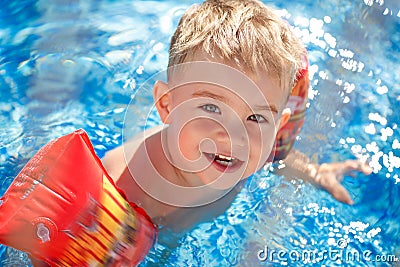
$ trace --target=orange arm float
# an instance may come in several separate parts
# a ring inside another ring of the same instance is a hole
[[[132,266],[140,263],[154,243],[156,236],[156,228],[143,210],[132,203],[128,203],[123,195],[116,187],[104,168],[100,160],[96,155],[87,135],[83,130],[79,130],[55,140],[46,145],[31,159],[14,180],[0,201],[0,243],[29,253],[34,257],[54,266]]]
[[[309,73],[308,72],[308,59],[305,53],[303,59],[303,64],[302,68],[298,70],[296,77],[296,81],[288,100],[287,106],[291,111],[291,115],[288,122],[278,131],[275,143],[275,154],[274,161],[285,159],[289,153],[292,148],[296,138],[300,131],[304,123],[305,118],[306,105],[308,101],[309,78],[308,77]]]

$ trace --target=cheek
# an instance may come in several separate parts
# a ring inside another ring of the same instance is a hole
[[[253,172],[257,171],[260,168],[264,165],[272,151],[274,147],[275,136],[276,134],[276,129],[272,127],[265,128],[267,129],[262,129],[261,133],[259,126],[258,129],[251,129],[254,131],[249,131],[250,150],[250,154],[249,167],[251,167]]]
[[[196,140],[197,142],[198,137],[196,132],[190,124],[192,123],[189,123],[185,125],[180,129],[178,129],[177,134],[180,150],[185,158],[186,158],[190,160],[195,160],[198,156],[198,146]]]
[[[249,139],[251,147],[255,147],[260,153],[261,155],[261,152],[269,154],[272,147],[274,143],[276,136],[277,129],[271,126],[260,126],[262,127],[254,126],[252,124],[252,127],[248,127],[248,131]]]
[[[200,155],[200,145],[207,140],[212,140],[208,137],[210,132],[206,130],[211,128],[209,120],[199,119],[195,119],[184,124],[181,128],[176,130],[179,142],[180,149],[182,153],[187,159],[192,160],[196,160]]]

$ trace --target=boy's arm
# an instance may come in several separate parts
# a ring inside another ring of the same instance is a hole
[[[347,204],[354,204],[347,190],[340,183],[345,175],[355,171],[361,172],[367,175],[372,172],[372,168],[367,164],[357,160],[347,160],[343,162],[316,164],[311,163],[306,155],[296,150],[292,150],[289,154],[283,161],[285,167],[277,171],[278,174],[295,176],[304,180],[309,181],[320,186],[329,192],[336,199]]]

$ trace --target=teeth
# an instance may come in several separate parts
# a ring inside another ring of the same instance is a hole
[[[215,161],[219,163],[219,164],[227,167],[233,165],[233,162],[231,161],[227,161],[216,159]]]
[[[233,160],[235,158],[231,157],[218,154],[215,154],[215,157],[219,159],[215,159],[218,161],[218,160],[227,161],[229,162]]]

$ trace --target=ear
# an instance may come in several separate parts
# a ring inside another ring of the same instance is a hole
[[[279,130],[289,121],[291,114],[291,109],[289,108],[285,108],[282,112],[280,120],[279,129],[277,130]]]
[[[169,118],[168,120],[171,109],[171,93],[170,95],[168,84],[165,83],[161,81],[156,81],[156,82],[153,89],[153,95],[156,107],[160,117],[163,123],[167,124],[170,123]]]

